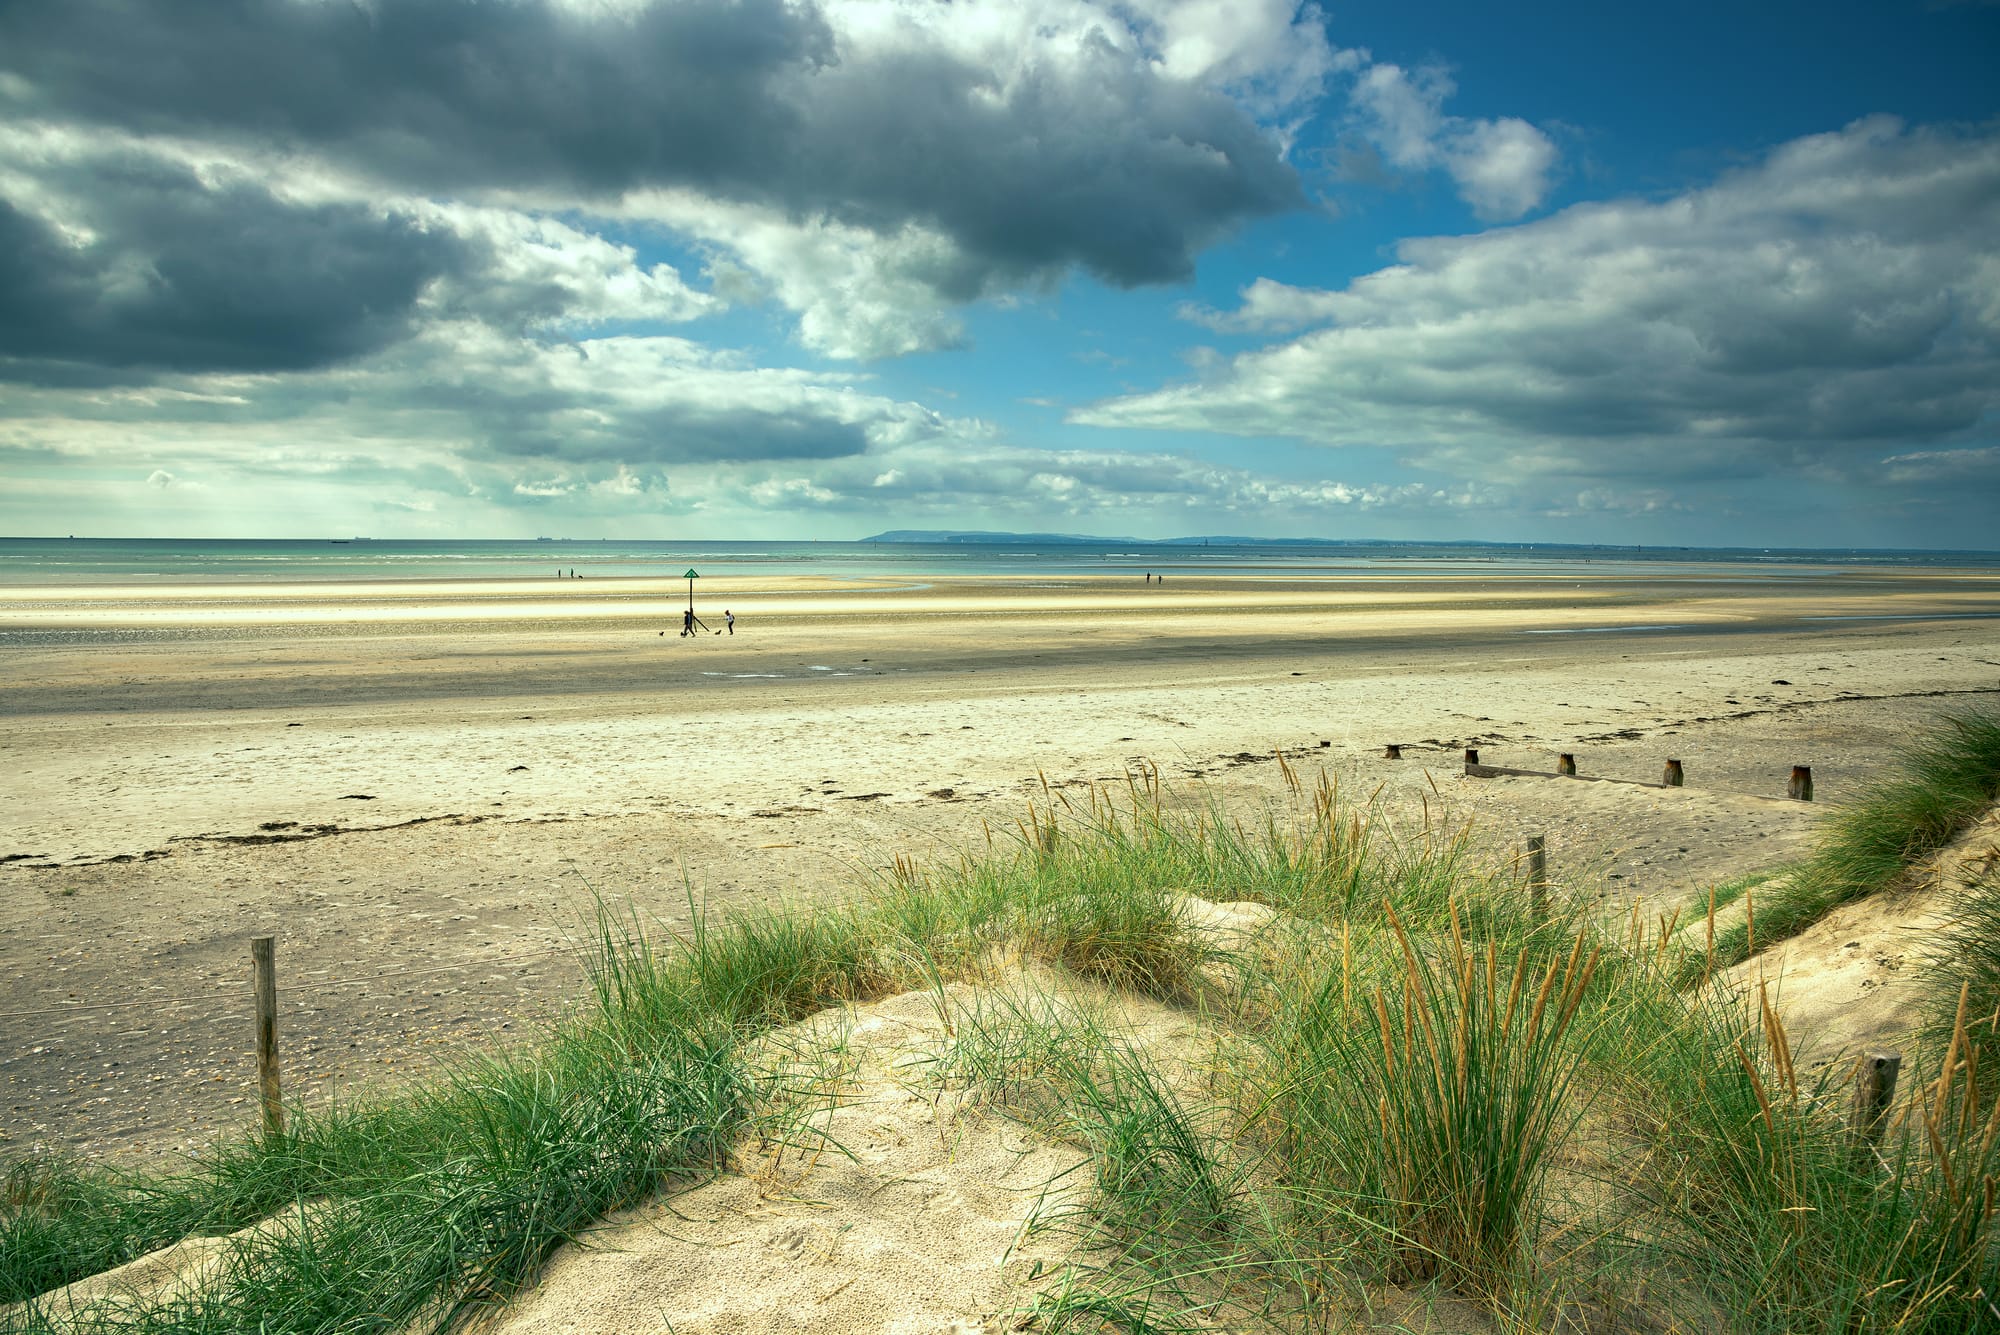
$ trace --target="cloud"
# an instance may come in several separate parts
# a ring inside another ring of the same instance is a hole
[[[1267,532],[1274,523],[1314,531],[1359,518],[1405,517],[1511,505],[1514,497],[1504,488],[1419,482],[1388,484],[1274,478],[1251,469],[1214,463],[1184,455],[1114,450],[1050,450],[964,437],[909,442],[814,470],[814,505],[946,522],[977,515],[990,524],[1040,525],[1052,515],[1081,524],[1155,526],[1181,532],[1234,523]],[[750,489],[758,505],[785,496],[783,474]]]
[[[1887,457],[1882,462],[1884,479],[1897,484],[1925,484],[1948,482],[1957,485],[1980,485],[1983,490],[2000,491],[2000,444],[1949,450],[1914,451]]]
[[[297,165],[257,170],[183,146],[123,142],[104,134],[0,127],[0,292],[10,316],[0,327],[0,378],[81,385],[144,382],[166,373],[302,371],[341,365],[397,345],[441,320],[477,319],[517,334],[558,335],[617,321],[682,322],[722,308],[720,299],[693,290],[665,263],[641,268],[634,249],[554,219],[504,209],[392,196],[363,201]]]
[[[1129,6],[1141,44],[1169,77],[1186,79],[1227,90],[1261,119],[1288,125],[1319,98],[1331,76],[1354,71],[1362,60],[1359,52],[1335,48],[1327,39],[1325,14],[1314,4],[1299,5],[1293,0],[1142,0]]]
[[[1221,333],[1261,333],[1284,332],[1333,320],[1340,309],[1340,294],[1299,287],[1260,277],[1240,292],[1240,303],[1236,311],[1224,312],[1193,303],[1185,303],[1177,310],[1180,317]]]
[[[747,302],[767,296],[796,314],[798,341],[811,350],[833,358],[869,360],[961,346],[963,339],[962,305],[1003,289],[999,276],[968,259],[946,235],[911,224],[889,235],[820,219],[800,220],[745,206],[722,204],[686,193],[652,194],[627,201],[633,217],[660,220],[735,257],[721,262],[724,281],[736,300]]]
[[[1387,62],[1370,65],[1359,74],[1348,95],[1356,129],[1392,166],[1411,171],[1441,169],[1451,177],[1461,196],[1482,220],[1512,220],[1538,207],[1547,196],[1559,152],[1546,134],[1519,118],[1478,119],[1446,114],[1442,106],[1456,86],[1444,69],[1429,66],[1412,71]]]
[[[688,287],[674,267],[661,263],[642,268],[634,248],[555,219],[504,209],[412,201],[406,206],[431,227],[455,237],[473,257],[473,262],[444,276],[433,296],[434,309],[446,315],[476,317],[498,326],[541,331],[590,329],[611,322],[683,323],[723,309],[724,300]]]
[[[798,342],[826,357],[867,360],[960,346],[966,304],[1049,289],[1077,270],[1122,288],[1187,278],[1198,253],[1250,221],[1305,204],[1288,145],[1335,80],[1351,81],[1357,119],[1406,170],[1446,169],[1483,214],[1512,217],[1541,200],[1554,154],[1545,137],[1523,122],[1446,116],[1447,76],[1377,64],[1329,42],[1325,14],[1293,0],[526,0],[220,0],[181,11],[114,0],[0,7],[0,121],[62,149],[16,152],[0,189],[47,279],[28,292],[36,321],[111,274],[163,274],[153,298],[185,307],[178,320],[87,307],[52,343],[80,350],[100,328],[153,332],[36,364],[33,375],[88,383],[103,366],[232,369],[336,364],[407,335],[416,307],[546,334],[622,320],[688,321],[740,302],[768,300],[795,316]],[[612,233],[692,244],[712,282],[702,293]],[[261,338],[247,317],[272,277],[293,337]],[[100,221],[92,245],[76,247],[61,214]]]
[[[605,504],[652,502],[666,472],[766,463],[838,461],[915,443],[983,440],[991,430],[976,420],[947,418],[918,404],[871,392],[852,377],[752,365],[738,355],[672,337],[618,334],[561,342],[528,341],[477,322],[438,323],[395,349],[313,374],[168,377],[147,385],[104,387],[83,398],[60,388],[26,386],[0,399],[0,444],[59,453],[78,466],[116,462],[219,478],[263,478],[434,492],[439,497],[540,500],[588,493]]]
[[[388,346],[410,334],[419,300],[433,281],[472,264],[468,250],[451,233],[431,230],[406,212],[346,202],[310,203],[282,200],[254,182],[235,178],[205,179],[181,164],[135,152],[112,152],[54,165],[42,175],[39,208],[0,200],[0,378],[71,380],[83,368],[127,368],[135,371],[284,370],[339,363]]]
[[[185,9],[82,0],[0,8],[0,106],[18,120],[88,125],[133,136],[201,141],[247,156],[278,146],[393,194],[445,195],[478,203],[610,211],[646,192],[681,192],[758,217],[881,237],[934,239],[954,253],[937,271],[937,289],[948,301],[1081,268],[1119,286],[1182,278],[1199,250],[1245,221],[1301,204],[1299,181],[1255,113],[1285,114],[1310,101],[1337,60],[1314,14],[1270,1],[1227,14],[1212,4],[930,3],[925,0],[685,0],[677,4],[475,3],[470,0],[222,0]]]
[[[1909,129],[1881,117],[1784,145],[1763,161],[1678,197],[1579,205],[1537,222],[1466,237],[1415,239],[1399,246],[1398,262],[1332,292],[1253,285],[1240,311],[1208,320],[1249,330],[1309,319],[1325,326],[1215,366],[1200,381],[1098,404],[1072,415],[1082,423],[1289,437],[1331,445],[1391,446],[1422,467],[1492,482],[1542,475],[1614,480],[1788,475],[1874,476],[1884,447],[1919,448],[1990,430],[2000,403],[2000,274],[1991,239],[2000,233],[2000,133]]]

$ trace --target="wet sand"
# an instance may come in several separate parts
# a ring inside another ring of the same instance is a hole
[[[287,1088],[317,1098],[392,1078],[432,1053],[519,1034],[578,981],[572,941],[593,894],[669,922],[743,903],[852,894],[895,856],[938,857],[1010,828],[1029,799],[1156,765],[1182,798],[1249,806],[1281,796],[1274,748],[1417,820],[1425,803],[1476,819],[1496,857],[1545,831],[1563,888],[1607,903],[1673,897],[1801,851],[1819,811],[1864,781],[1909,730],[1944,708],[2000,701],[2000,578],[1985,572],[1716,567],[1295,578],[1080,579],[700,581],[697,608],[713,628],[733,608],[737,634],[678,636],[685,583],[637,580],[0,590],[0,1019],[0,1155],[42,1145],[120,1156],[152,1156],[250,1123],[248,937],[278,935]],[[1463,777],[1464,746],[1492,764],[1542,770],[1571,750],[1584,773],[1656,781],[1667,756],[1683,760],[1688,788]],[[1791,764],[1812,765],[1820,804],[1780,801]]]

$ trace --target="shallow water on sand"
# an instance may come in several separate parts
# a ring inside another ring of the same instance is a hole
[[[1641,566],[1650,574],[1729,580],[1790,578],[1785,566],[2000,568],[2000,553],[1831,550],[1646,548],[1530,545],[1207,542],[1133,544],[1132,540],[964,542],[753,542],[557,540],[451,542],[353,539],[234,540],[78,538],[0,538],[0,585],[159,584],[314,581],[550,579],[623,577],[680,578],[687,569],[702,575],[901,577],[969,575],[1156,573],[1172,579],[1221,574],[1414,578],[1426,572],[1461,575],[1470,570],[1546,577],[1603,573],[1606,564]]]

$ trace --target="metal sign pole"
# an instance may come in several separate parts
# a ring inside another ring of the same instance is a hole
[[[694,581],[699,577],[698,572],[691,568],[684,574],[689,582],[689,600],[687,616],[688,627],[690,631],[694,626],[701,626],[704,630],[708,629],[695,613],[694,606]]]

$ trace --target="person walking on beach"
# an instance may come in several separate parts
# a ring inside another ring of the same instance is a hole
[[[733,636],[735,619],[732,611],[725,609],[725,622],[728,634]]]
[[[692,608],[683,611],[683,628],[681,633],[683,637],[693,635],[693,626],[694,614]]]

